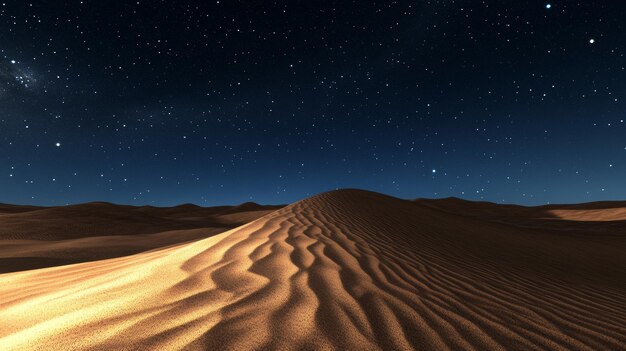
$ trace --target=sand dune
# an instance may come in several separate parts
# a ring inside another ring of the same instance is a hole
[[[543,221],[499,219],[492,208],[489,215],[466,214],[458,205],[454,211],[430,203],[405,201],[366,191],[346,190],[326,193],[292,204],[245,225],[202,240],[125,257],[0,275],[0,345],[2,350],[172,349],[225,350],[440,350],[453,349],[476,350],[618,350],[626,348],[626,237],[610,232],[612,222],[594,222],[595,231],[585,236],[580,228],[576,235],[566,235]],[[574,228],[589,223],[555,217],[549,220]]]
[[[247,223],[251,213],[255,219],[283,206],[264,206],[248,203],[236,206],[202,207],[194,205],[184,205],[173,207],[158,207],[146,206],[138,207],[99,202],[84,204],[54,207],[35,207],[0,205],[0,239],[43,240],[58,240],[82,238],[93,236],[101,236],[150,234],[173,230],[192,229],[206,227],[228,227],[234,224],[241,225]],[[224,220],[223,216],[230,216],[230,220]],[[243,216],[243,219],[236,216]]]
[[[100,202],[60,207],[44,207],[0,205],[0,273],[47,267],[124,256],[189,241],[201,239],[246,224],[283,206],[261,206],[250,202],[237,206],[201,207],[194,205],[184,205],[173,207],[154,207],[150,206],[136,207]]]
[[[417,199],[416,203],[460,216],[476,218],[480,220],[506,224],[512,226],[539,230],[543,233],[548,232],[562,235],[588,237],[590,233],[594,233],[594,241],[600,237],[617,239],[619,245],[626,236],[626,202],[598,202],[569,205],[550,205],[531,207],[527,207],[515,205],[502,205],[486,202],[471,202],[456,198],[434,199]],[[594,222],[605,222],[600,225]]]

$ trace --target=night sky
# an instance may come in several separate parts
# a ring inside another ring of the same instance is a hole
[[[136,204],[170,205],[189,202],[204,205],[231,204],[244,202],[287,203],[333,188],[364,188],[404,198],[457,196],[465,199],[526,204],[626,199],[626,3],[619,1],[284,1],[41,1],[5,0],[0,6],[0,202],[50,205],[94,201]]]

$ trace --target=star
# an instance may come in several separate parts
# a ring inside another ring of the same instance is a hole
[[[591,38],[593,39],[590,39],[589,42],[590,44],[594,44],[595,43],[595,39]]]
[[[60,147],[61,145],[61,143],[60,142],[56,142],[55,145],[56,147]]]
[[[549,3],[545,5],[546,10],[547,9],[551,9],[552,7],[553,6]]]

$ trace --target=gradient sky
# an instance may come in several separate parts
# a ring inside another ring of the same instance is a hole
[[[345,187],[369,189],[404,198],[455,196],[475,200],[529,204],[626,199],[626,3],[619,1],[284,1],[16,1],[4,1],[0,8],[0,202],[49,205],[94,201],[164,205],[190,202],[202,205],[231,204],[243,202],[288,203],[322,191]]]

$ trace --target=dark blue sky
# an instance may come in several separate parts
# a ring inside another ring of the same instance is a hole
[[[188,202],[209,205],[245,202],[288,203],[319,192],[344,187],[369,189],[405,198],[458,196],[463,198],[526,204],[626,199],[626,5],[621,2],[537,1],[291,1],[287,2],[201,1],[83,1],[6,1],[0,9],[0,202],[50,205],[100,200],[122,203],[168,205]]]

